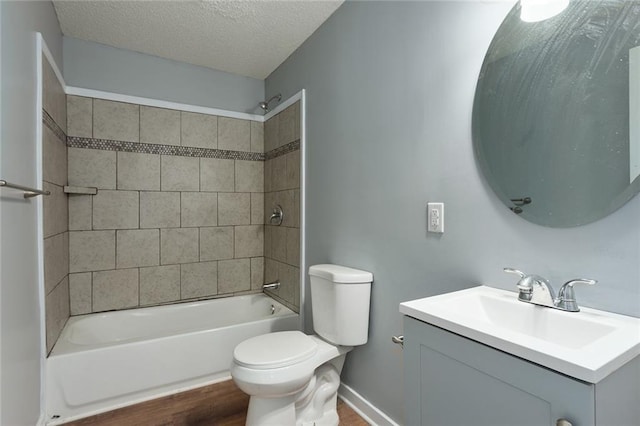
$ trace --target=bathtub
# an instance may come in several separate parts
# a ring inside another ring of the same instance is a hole
[[[262,293],[196,302],[87,315],[70,318],[46,362],[46,403],[48,424],[56,424],[225,380],[230,378],[229,371],[234,347],[246,338],[270,332],[299,329],[299,315]]]

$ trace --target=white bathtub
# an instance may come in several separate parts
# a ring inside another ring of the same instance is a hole
[[[299,315],[264,294],[256,294],[180,304],[87,315],[69,319],[46,363],[46,400],[48,424],[55,424],[228,379],[233,349],[240,342],[250,337],[274,331],[299,329]]]

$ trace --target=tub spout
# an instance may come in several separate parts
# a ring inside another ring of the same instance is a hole
[[[262,290],[275,290],[279,288],[280,287],[280,283],[279,281],[275,281],[275,282],[263,284],[262,288],[264,289]]]

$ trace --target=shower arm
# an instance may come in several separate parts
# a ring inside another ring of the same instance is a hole
[[[275,100],[280,101],[282,97],[281,94],[276,94],[269,99],[265,101],[259,103],[259,107],[263,109],[266,113],[270,111],[269,106],[270,103]]]

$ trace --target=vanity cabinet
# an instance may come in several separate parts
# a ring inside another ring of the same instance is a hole
[[[640,358],[632,360],[597,384],[583,382],[477,342],[412,318],[404,316],[404,349],[405,409],[407,425],[450,426],[526,426],[556,425],[558,419],[564,419],[574,426],[632,426],[640,424]]]

